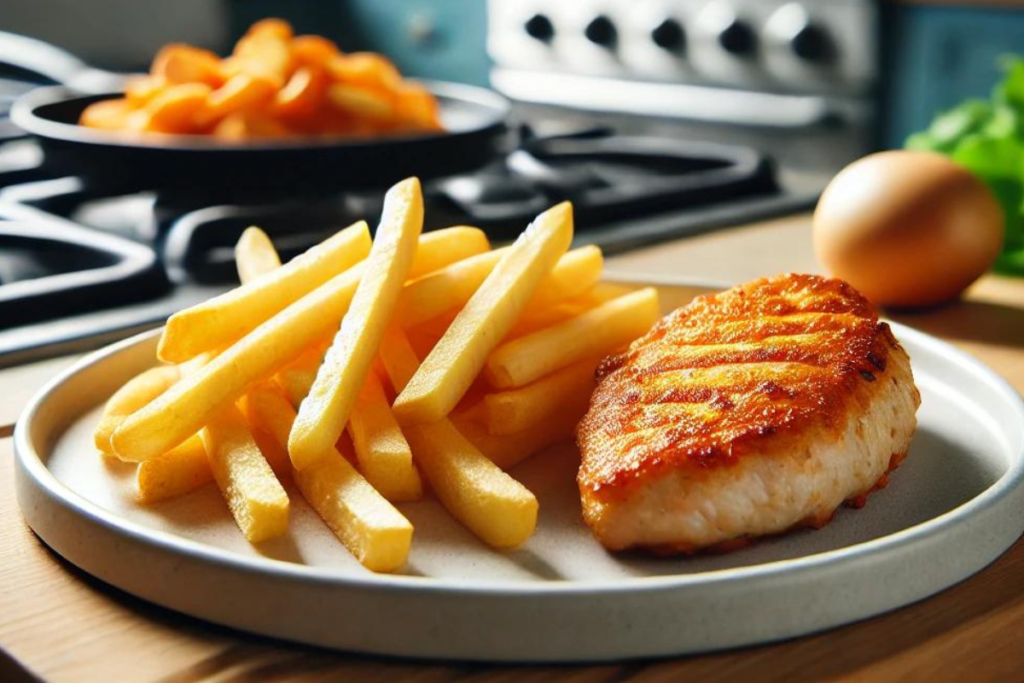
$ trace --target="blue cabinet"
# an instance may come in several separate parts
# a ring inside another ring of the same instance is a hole
[[[404,73],[412,76],[487,85],[489,64],[486,54],[486,0],[344,0],[341,4],[341,41],[351,49],[372,49],[389,55]]]
[[[900,147],[908,135],[927,126],[937,112],[950,108],[968,97],[988,97],[993,86],[1001,77],[1000,56],[1014,53],[1024,54],[1024,8],[934,5],[898,3],[886,5],[884,26],[886,33],[882,58],[881,79],[883,86],[881,144],[886,147]]]

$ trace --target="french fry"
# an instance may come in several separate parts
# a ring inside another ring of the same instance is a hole
[[[254,280],[262,275],[275,270],[281,266],[280,257],[268,235],[258,227],[251,226],[242,233],[235,247],[236,265],[241,283],[245,284]]]
[[[533,494],[488,459],[456,429],[449,420],[443,419],[433,423],[408,427],[407,436],[416,458],[437,497],[451,514],[484,542],[496,548],[511,548],[522,544],[531,536],[536,526],[538,503]]]
[[[137,490],[140,502],[149,504],[186,494],[204,485],[214,478],[201,437],[196,434],[166,453],[139,464],[136,473]],[[242,281],[250,281],[280,265],[276,250],[263,231],[250,227],[236,246],[236,260]],[[178,371],[174,378],[174,382],[181,376],[193,373],[209,360],[208,355],[203,354],[179,366],[164,366]],[[272,468],[280,475],[280,467],[270,462]],[[266,452],[257,438],[261,451]],[[145,400],[138,407],[150,401]]]
[[[512,468],[539,452],[555,444],[573,440],[576,426],[587,410],[574,406],[549,415],[547,419],[529,428],[505,435],[492,435],[485,424],[463,413],[452,418],[452,423],[480,452],[501,469],[507,470]]]
[[[123,422],[111,438],[114,448],[121,457],[141,461],[151,458],[175,446],[202,427],[207,415],[240,398],[250,384],[271,375],[314,343],[328,336],[347,310],[357,287],[362,268],[358,266],[339,275],[278,313],[226,349],[201,369],[175,384],[171,389]],[[253,284],[269,280],[269,276]]]
[[[241,413],[231,404],[210,417],[201,435],[213,475],[239,528],[250,543],[257,543],[282,535],[287,531],[289,504],[288,496],[256,444]]]
[[[570,319],[578,316],[598,305],[589,295],[583,295],[542,308],[526,311],[520,318],[502,341],[503,344],[513,340],[562,323]]]
[[[304,351],[294,360],[279,370],[273,377],[273,381],[296,408],[308,394],[329,346],[328,342],[315,344]]]
[[[496,349],[486,361],[485,376],[494,387],[501,388],[523,387],[554,371],[585,358],[606,354],[632,341],[646,332],[656,322],[660,315],[657,291],[653,288],[645,288],[610,301],[565,322],[507,342]]]
[[[419,474],[413,462],[410,447],[393,414],[378,377],[371,371],[368,375],[351,412],[347,428],[351,437],[360,468],[366,480],[386,498],[393,502],[415,501],[422,497],[423,491]]]
[[[568,320],[611,300],[632,292],[637,289],[621,285],[600,282],[593,286],[583,294],[541,307],[531,307],[526,310],[506,336],[504,342],[559,324]]]
[[[367,223],[360,221],[334,235],[265,277],[237,288],[173,315],[169,319],[158,348],[158,357],[169,362],[180,362],[205,351],[228,346],[303,296],[349,269],[368,255],[372,244]]]
[[[404,327],[411,327],[447,312],[464,306],[509,249],[503,248],[470,257],[409,283],[402,292],[397,317]],[[571,251],[562,256],[551,272],[541,283],[523,312],[528,312],[551,307],[566,299],[583,293],[596,283],[600,276],[603,260],[600,248],[593,246],[586,246]]]
[[[152,458],[176,446],[201,428],[207,414],[240,398],[251,384],[271,376],[314,344],[329,337],[347,311],[364,268],[359,264],[335,277],[282,310],[226,349],[210,362],[178,383],[167,392],[128,418],[111,437],[112,445],[120,457],[136,461]],[[459,258],[463,252],[456,248],[466,230],[448,229],[422,236],[411,271],[420,273],[445,262],[445,258]],[[272,275],[251,284],[253,288],[273,279]]]
[[[283,483],[292,477],[292,468],[286,451],[279,446],[274,438],[259,421],[256,415],[252,393],[270,383],[261,383],[237,401],[236,406],[243,416],[249,426],[250,433],[267,463],[277,477],[279,481]]]
[[[426,358],[433,348],[444,335],[458,314],[458,308],[442,314],[424,322],[408,328],[405,331],[418,357]]]
[[[404,328],[408,328],[430,320],[444,313],[464,306],[509,249],[502,248],[477,254],[430,273],[407,284],[400,297],[396,318]]]
[[[137,489],[140,502],[151,504],[189,493],[212,481],[213,475],[202,439],[198,435],[194,435],[178,446],[164,454],[139,464],[136,474]]]
[[[572,364],[521,388],[488,394],[484,398],[487,428],[491,435],[509,435],[533,429],[543,429],[543,425],[562,410],[570,409],[582,416],[585,412],[595,384],[595,373],[599,360],[595,358],[589,358]]]
[[[449,420],[441,419],[434,423],[409,427],[405,431],[415,461],[420,467],[438,498],[452,516],[489,545],[502,548],[518,546],[528,539],[536,527],[538,503],[534,495],[520,483],[505,473],[462,436]],[[386,332],[380,348],[381,359],[396,390],[401,391],[416,373],[419,363],[407,339],[398,327],[392,326]]]
[[[603,265],[603,256],[599,247],[588,245],[570,251],[560,258],[549,274],[542,282],[528,304],[526,310],[542,309],[583,293],[596,284],[600,278]]]
[[[181,375],[179,367],[171,365],[163,365],[146,370],[127,382],[108,400],[98,425],[94,433],[94,442],[97,448],[105,454],[123,459],[114,449],[111,443],[111,436],[122,423],[131,415],[165,392],[178,381]]]
[[[294,471],[294,478],[303,496],[351,553],[367,568],[380,572],[394,571],[405,563],[411,543],[413,528],[407,519],[385,499],[332,446],[332,452],[304,471]],[[256,418],[274,438],[279,448],[284,452],[296,415],[294,408],[279,393],[264,388],[249,394]]]
[[[356,460],[363,475],[384,497],[393,502],[406,502],[420,500],[423,492],[419,475],[413,463],[410,448],[393,415],[378,376],[371,369],[354,405],[346,427],[353,443]],[[294,362],[283,368],[274,377],[274,383],[296,407],[309,393],[327,347],[317,345],[308,350]]]
[[[418,278],[441,268],[470,257],[487,252],[490,248],[489,240],[483,231],[475,227],[461,225],[427,232],[421,236],[418,252],[408,275],[409,279]]]
[[[418,179],[410,178],[395,185],[386,194],[382,216],[370,254],[365,264],[364,274],[353,298],[351,306],[327,354],[307,397],[302,401],[289,441],[288,451],[294,467],[301,470],[329,451],[341,434],[367,376],[384,332],[393,315],[397,300],[411,267],[423,224],[423,199]]]
[[[398,397],[393,408],[396,417],[402,425],[423,424],[436,421],[450,413],[471,385],[491,353],[514,324],[540,283],[566,251],[572,239],[573,229],[571,204],[562,203],[540,215],[517,240],[478,289]]]

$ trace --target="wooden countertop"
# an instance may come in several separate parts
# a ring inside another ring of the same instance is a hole
[[[72,359],[60,359],[0,372],[0,639],[0,645],[13,661],[0,659],[0,680],[15,680],[20,666],[48,680],[328,680],[400,680],[433,681],[498,679],[521,681],[572,680],[585,683],[612,680],[648,681],[720,679],[801,681],[850,678],[873,680],[921,679],[1020,680],[1024,665],[1024,540],[980,574],[926,601],[868,621],[785,643],[687,658],[582,667],[499,667],[471,664],[438,664],[392,660],[329,652],[238,633],[151,606],[96,581],[56,557],[24,526],[14,498],[9,424],[29,395]],[[807,217],[793,217],[725,231],[637,251],[609,260],[609,270],[727,284],[783,271],[815,271]],[[1024,281],[988,276],[977,284],[963,302],[930,312],[894,316],[900,321],[944,338],[989,364],[1024,392]]]

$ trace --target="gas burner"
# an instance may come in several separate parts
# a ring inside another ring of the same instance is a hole
[[[232,247],[245,227],[256,224],[265,229],[287,259],[353,222],[379,216],[385,190],[321,191],[287,196],[231,190],[229,195],[206,182],[194,188],[143,186],[127,172],[96,178],[62,177],[50,169],[33,140],[25,138],[0,142],[0,275],[0,366],[89,347],[159,324],[171,313],[227,288],[236,281]],[[559,201],[572,200],[576,214],[578,243],[596,243],[609,253],[810,206],[816,192],[797,193],[778,185],[772,164],[763,156],[746,147],[687,142],[669,137],[621,136],[601,128],[542,138],[523,128],[517,149],[478,171],[425,182],[426,230],[458,224],[479,225],[498,243],[513,238],[540,212]]]

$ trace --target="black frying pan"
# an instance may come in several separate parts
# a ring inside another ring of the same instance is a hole
[[[491,91],[466,85],[436,82],[423,83],[438,99],[445,132],[380,138],[372,140],[299,138],[284,141],[241,143],[226,143],[201,136],[115,133],[76,125],[82,110],[93,102],[118,96],[124,76],[93,69],[60,49],[38,41],[0,31],[0,62],[43,76],[63,85],[34,89],[17,100],[10,111],[13,124],[39,138],[47,163],[87,180],[101,176],[106,184],[118,179],[131,186],[238,193],[299,193],[386,186],[411,175],[427,178],[474,170],[488,163],[500,151],[507,132],[508,101]]]

